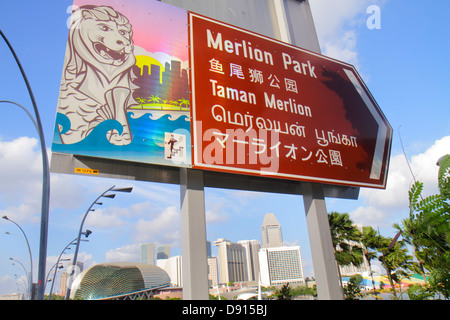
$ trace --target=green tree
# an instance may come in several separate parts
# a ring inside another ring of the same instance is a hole
[[[332,241],[336,260],[338,267],[339,277],[341,280],[341,274],[339,268],[339,266],[347,266],[352,264],[355,266],[361,265],[363,261],[363,251],[359,243],[361,238],[361,234],[350,218],[348,213],[330,212],[328,216]],[[342,281],[341,286],[342,288]]]
[[[411,264],[412,258],[409,254],[404,241],[397,241],[391,238],[382,237],[380,236],[379,240],[379,244],[378,251],[382,254],[377,258],[382,264],[386,271],[388,279],[392,289],[395,298],[397,299],[397,293],[395,287],[395,282],[400,283],[401,279],[408,276],[407,272],[409,269]]]
[[[344,288],[345,299],[348,300],[357,300],[363,296],[361,293],[361,289],[359,285],[363,280],[363,277],[358,274],[351,277],[350,278],[349,283]]]
[[[281,288],[276,291],[275,291],[274,295],[277,300],[291,300],[293,296],[293,291],[289,283],[286,284],[281,287]]]
[[[378,239],[378,235],[376,230],[370,226],[364,226],[362,234],[361,239],[363,254],[367,261],[368,261],[373,290],[375,292],[375,284],[371,265],[372,267],[371,261],[377,257]]]
[[[410,300],[426,300],[432,297],[433,294],[425,287],[419,284],[414,284],[409,287],[407,291],[408,296]]]
[[[449,200],[450,198],[450,155],[445,155],[438,160],[439,171],[438,174],[438,184],[441,196],[442,196],[443,200]],[[448,209],[449,204],[445,202],[444,207],[445,205]]]
[[[425,287],[434,292],[441,293],[446,297],[450,297],[450,213],[448,205],[444,200],[446,196],[444,193],[429,196],[425,198],[422,197],[423,183],[417,180],[412,186],[409,192],[410,211],[408,219],[403,219],[401,225],[394,225],[401,233],[403,238],[413,249],[415,258],[418,261],[413,264],[416,268],[423,276],[425,280]],[[440,189],[445,191],[445,185]],[[427,277],[430,279],[428,284]]]
[[[317,296],[317,289],[315,285],[312,287],[302,286],[298,286],[292,290],[292,294],[294,297],[301,296],[309,295],[315,297]]]

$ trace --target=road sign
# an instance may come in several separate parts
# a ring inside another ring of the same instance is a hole
[[[249,31],[189,12],[190,35],[191,105],[193,144],[193,167],[200,169],[254,175],[272,176],[277,178],[366,187],[385,188],[393,130],[353,66]]]

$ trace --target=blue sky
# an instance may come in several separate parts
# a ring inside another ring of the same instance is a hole
[[[450,152],[449,80],[450,66],[447,60],[450,44],[447,16],[450,9],[450,1],[432,0],[425,5],[419,0],[310,0],[322,53],[354,65],[365,80],[367,85],[394,129],[390,171],[386,190],[361,189],[359,200],[327,199],[327,211],[348,212],[356,223],[374,226],[387,236],[394,235],[393,223],[398,223],[407,216],[408,191],[412,178],[400,142],[400,133],[406,156],[416,177],[425,183],[425,195],[437,193],[437,158]],[[174,185],[51,174],[51,201],[48,246],[48,265],[52,265],[63,248],[76,237],[82,216],[94,199],[112,185],[134,187],[132,194],[120,194],[113,200],[107,199],[90,214],[85,224],[93,233],[80,249],[79,260],[84,261],[86,266],[107,261],[139,261],[139,243],[172,244],[172,255],[181,254],[180,241],[179,187]],[[19,1],[0,2],[0,27],[9,39],[20,59],[30,82],[42,117],[47,147],[50,151],[58,95],[68,31],[66,24],[70,0]],[[0,109],[0,216],[7,216],[21,225],[30,240],[33,257],[34,282],[37,278],[42,172],[40,148],[35,128],[23,110],[15,106],[2,103]],[[206,189],[205,194],[208,241],[224,238],[234,241],[260,238],[260,229],[265,213],[274,212],[282,227],[283,239],[287,245],[300,245],[304,262],[304,271],[307,276],[314,276],[302,200],[301,196],[267,194],[234,190]],[[28,254],[17,228],[11,222],[0,219],[0,295],[19,291],[14,274],[23,275],[23,269],[11,264],[9,257],[19,260],[28,268],[29,264]],[[25,85],[11,54],[4,43],[0,40],[0,100],[11,100],[21,104],[32,113],[32,107]],[[365,23],[370,16],[366,11],[370,5],[378,5],[381,14],[380,29],[369,29]]]

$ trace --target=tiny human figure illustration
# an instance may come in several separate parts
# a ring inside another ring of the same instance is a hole
[[[176,161],[185,161],[185,153],[182,151],[186,148],[185,143],[185,137],[182,135],[170,133],[166,133],[165,137],[165,153],[166,159],[168,159]]]

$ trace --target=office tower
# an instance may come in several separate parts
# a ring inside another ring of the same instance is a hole
[[[65,296],[67,291],[67,287],[69,284],[70,276],[72,273],[72,271],[75,271],[73,275],[72,276],[71,283],[74,283],[73,282],[78,275],[82,272],[84,267],[84,263],[80,261],[77,261],[76,266],[74,269],[73,266],[72,261],[68,264],[66,269],[62,272],[61,276],[60,285],[60,295]]]
[[[281,246],[283,247],[262,248],[259,253],[259,257],[261,277],[261,285],[264,286],[282,285],[288,283],[292,285],[296,284],[305,283],[301,256],[300,247],[298,246]]]
[[[262,248],[279,247],[283,246],[282,234],[281,230],[281,226],[273,213],[267,213],[264,218],[263,223],[261,228]]]
[[[235,282],[246,281],[248,280],[245,249],[242,245],[237,243],[233,243],[225,239],[221,238],[216,241],[214,241],[214,245],[218,247],[218,255],[220,282],[223,283],[227,283],[231,281]]]
[[[146,244],[141,244],[140,249],[140,262],[143,263],[154,265],[155,265],[154,260],[154,244],[152,243],[144,243]]]
[[[247,267],[248,281],[258,281],[259,267],[259,262],[258,253],[260,249],[260,242],[257,240],[243,240],[237,242],[245,248],[246,259],[247,263]]]
[[[217,286],[219,282],[218,266],[218,262],[217,257],[209,257],[208,260],[208,283],[210,288],[213,287]]]
[[[157,248],[157,259],[166,259],[170,258],[170,245],[162,245]]]
[[[208,258],[212,257],[211,242],[212,241],[207,241],[207,256]]]

